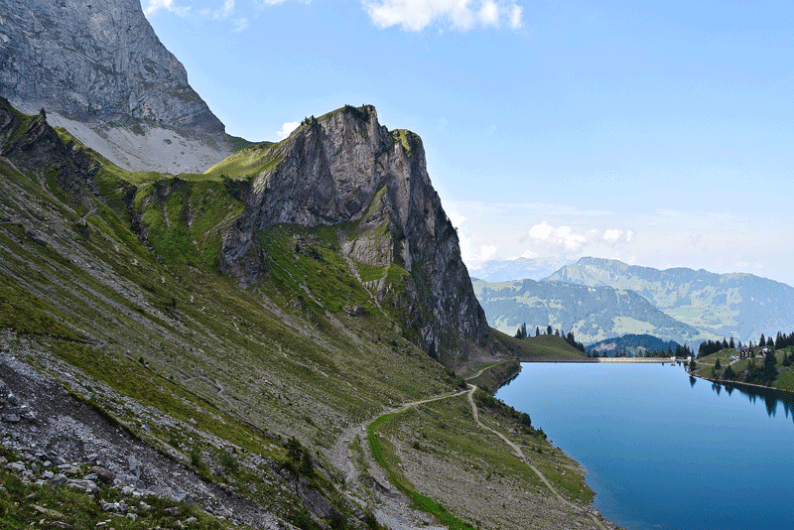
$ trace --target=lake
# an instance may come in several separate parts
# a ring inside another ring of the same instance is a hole
[[[530,416],[534,427],[543,429],[553,443],[582,464],[588,473],[586,481],[596,493],[594,507],[615,523],[628,530],[707,529],[794,529],[794,399],[791,394],[771,391],[751,392],[737,388],[732,389],[689,377],[682,366],[654,364],[618,364],[524,363],[521,374],[497,393],[497,397]]]

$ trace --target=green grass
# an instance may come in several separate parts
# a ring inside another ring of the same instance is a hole
[[[396,141],[399,141],[405,151],[407,156],[410,157],[411,155],[411,139],[410,137],[414,134],[409,131],[404,129],[399,129],[391,131]]]
[[[384,267],[366,264],[356,262],[356,267],[362,282],[367,282],[379,280],[386,276],[387,269]]]
[[[432,515],[452,530],[475,530],[474,527],[459,519],[450,513],[442,506],[428,497],[416,492],[403,476],[397,473],[390,463],[378,434],[380,428],[397,417],[399,413],[383,415],[367,426],[369,447],[375,460],[386,471],[389,481],[410,499],[415,507]]]
[[[400,413],[383,416],[368,426],[368,441],[374,458],[386,471],[390,481],[426,511],[433,514],[439,508],[464,525],[479,528],[487,518],[489,528],[515,526],[515,517],[523,518],[527,514],[520,501],[504,504],[502,498],[491,493],[497,491],[504,495],[520,499],[527,495],[551,496],[552,494],[535,473],[512,453],[510,447],[494,434],[482,429],[474,422],[466,395],[462,394],[453,398],[430,402]],[[583,471],[561,451],[548,443],[543,433],[523,424],[521,414],[484,392],[478,391],[475,395],[482,422],[510,437],[532,460],[563,495],[584,507],[592,503],[593,493],[585,484]],[[431,502],[424,505],[417,503],[414,493]],[[456,484],[450,492],[449,484]]]
[[[484,371],[477,377],[467,379],[467,382],[476,386],[493,395],[499,388],[503,384],[517,375],[521,369],[519,361],[514,359],[507,360],[490,363],[476,368],[474,372],[484,369]]]
[[[263,142],[240,150],[206,170],[204,176],[220,180],[223,176],[233,180],[255,177],[263,172],[271,169],[278,165],[282,158],[279,154],[280,143]]]
[[[86,149],[100,163],[96,182],[102,200],[86,195],[79,204],[69,204],[55,177],[43,183],[0,162],[0,202],[8,218],[0,221],[0,327],[9,329],[11,348],[26,343],[36,353],[31,362],[65,384],[74,395],[151,445],[176,449],[204,479],[224,483],[233,491],[289,516],[301,504],[297,497],[278,494],[281,479],[270,475],[271,486],[250,492],[247,485],[262,479],[247,464],[257,460],[265,471],[285,463],[284,439],[294,436],[310,449],[316,465],[340,484],[319,448],[329,447],[345,427],[372,417],[387,403],[400,403],[449,391],[462,381],[406,339],[406,331],[399,329],[400,308],[384,316],[340,253],[339,230],[351,229],[351,225],[310,229],[284,225],[264,232],[254,245],[265,266],[256,284],[243,289],[235,277],[221,275],[217,267],[222,231],[241,214],[243,206],[235,197],[236,184],[222,172],[174,177],[151,173],[127,173]],[[412,281],[422,290],[421,280],[396,263],[387,268],[354,264],[363,281],[385,278],[393,296],[404,295]],[[258,161],[230,160],[225,167],[240,177],[278,160],[270,146],[260,145]],[[161,414],[176,421],[143,428],[144,420],[118,396],[138,402],[153,418]],[[413,500],[444,519],[446,511],[431,492],[415,490]],[[45,234],[53,244],[42,246],[25,239],[23,225],[7,221],[11,218],[26,219],[26,227]],[[344,502],[335,502],[335,487],[321,475],[316,482],[337,509],[344,510]],[[347,304],[365,307],[364,316],[350,316],[344,309]],[[382,225],[364,235],[396,238]],[[64,374],[80,370],[79,383],[65,379]],[[63,140],[76,142],[60,130]]]
[[[259,235],[258,244],[267,254],[271,272],[270,281],[274,282],[282,293],[290,294],[295,299],[318,312],[328,311],[338,313],[347,305],[357,305],[373,310],[374,304],[369,293],[361,286],[349,269],[347,263],[340,255],[340,243],[333,227],[325,227],[310,229],[294,226],[280,226],[264,231]]]
[[[528,337],[524,339],[519,339],[512,337],[497,330],[491,328],[491,333],[494,338],[513,355],[521,359],[558,358],[583,358],[587,355],[573,347],[560,337],[553,335],[540,335],[536,337]]]
[[[86,339],[84,335],[65,325],[66,315],[43,300],[21,289],[15,281],[0,272],[0,328],[11,328],[22,334],[45,335],[62,338],[71,341],[82,341]]]

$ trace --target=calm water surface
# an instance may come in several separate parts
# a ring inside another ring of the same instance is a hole
[[[690,378],[680,366],[652,364],[573,364],[525,363],[519,377],[499,391],[497,396],[517,409],[530,414],[533,426],[542,428],[553,442],[587,469],[587,483],[596,493],[594,506],[615,523],[629,530],[671,529],[794,529],[794,399],[792,395],[773,392],[752,393]]]

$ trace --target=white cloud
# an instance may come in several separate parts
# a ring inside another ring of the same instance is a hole
[[[237,33],[246,30],[249,26],[249,22],[247,18],[239,18],[233,20],[234,27],[233,32]]]
[[[510,27],[514,30],[520,29],[523,25],[522,17],[523,11],[523,7],[514,4],[510,11],[510,16],[509,23]]]
[[[216,11],[212,15],[213,19],[218,19],[222,20],[227,18],[234,12],[235,6],[235,0],[225,0],[223,7]]]
[[[531,239],[533,244],[541,244],[548,247],[559,247],[571,252],[578,252],[587,241],[587,239],[583,234],[575,232],[571,227],[565,226],[554,228],[545,221],[535,225],[529,230],[528,234]]]
[[[631,242],[635,234],[632,230],[625,231],[617,229],[606,229],[603,234],[602,237],[605,242],[612,244],[623,242]]]
[[[181,16],[186,16],[191,8],[189,7],[176,6],[172,0],[149,0],[149,3],[144,10],[145,15],[149,15],[163,9]]]
[[[282,139],[286,138],[296,129],[297,129],[300,124],[299,122],[288,122],[284,123],[281,130],[276,133]]]
[[[485,0],[480,8],[477,17],[484,26],[498,26],[500,14],[498,5],[492,0]]]
[[[444,29],[448,28],[460,31],[468,31],[476,26],[497,28],[505,25],[515,30],[521,28],[523,8],[509,0],[364,0],[363,5],[375,25],[381,29],[399,25],[405,31],[421,31],[432,25],[437,25]]]
[[[463,216],[453,211],[448,211],[447,213],[448,217],[454,226],[459,228],[465,222],[466,218]]]
[[[759,270],[765,268],[765,264],[758,262],[750,262],[740,261],[735,264],[735,267],[739,270],[743,270],[754,269]]]
[[[254,4],[255,4],[257,8],[262,9],[280,4],[287,0],[254,0]]]
[[[494,245],[482,245],[478,257],[480,261],[485,262],[493,258],[497,255],[498,251],[498,247]]]

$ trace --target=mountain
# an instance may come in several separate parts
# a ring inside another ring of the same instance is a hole
[[[232,153],[240,141],[226,135],[224,126],[189,84],[184,67],[161,43],[143,14],[138,0],[93,0],[89,3],[73,0],[39,0],[35,2],[0,0],[0,93],[20,109],[31,114],[45,108],[51,124],[65,127],[77,138],[119,166],[132,171],[151,170],[172,173],[201,171]]]
[[[565,266],[547,278],[551,281],[557,281],[593,287],[608,286],[617,289],[631,290],[643,296],[667,315],[719,338],[732,336],[743,341],[757,340],[761,333],[768,334],[794,329],[794,288],[778,282],[748,274],[717,274],[702,270],[676,268],[664,270],[628,265],[619,261],[593,258],[582,258],[575,264]]]
[[[643,353],[657,351],[667,352],[668,350],[675,351],[678,344],[674,341],[664,341],[654,336],[648,335],[627,334],[622,336],[597,342],[588,346],[587,350],[590,352],[598,352],[601,356],[606,355],[613,356],[619,352],[626,352],[636,356]]]
[[[246,148],[202,174],[170,175],[122,170],[63,130],[48,126],[46,113],[25,116],[0,98],[0,427],[3,433],[0,506],[14,521],[92,526],[130,511],[125,528],[179,527],[179,523],[200,529],[251,528],[425,528],[439,520],[462,529],[525,527],[523,514],[532,513],[537,528],[581,526],[594,522],[583,470],[550,445],[525,417],[481,391],[468,393],[459,374],[474,373],[493,388],[517,370],[506,349],[522,350],[524,343],[488,329],[459,255],[457,238],[427,177],[421,140],[410,132],[382,128],[373,107],[346,107],[305,123],[285,141]],[[474,418],[533,449],[533,461],[545,468],[566,465],[566,479],[550,479],[572,504],[563,500],[528,473],[525,463]],[[530,353],[542,356],[542,343]]]
[[[521,257],[512,260],[499,261],[493,260],[484,263],[480,268],[471,270],[472,275],[480,279],[492,282],[500,282],[526,279],[539,280],[549,276],[560,268],[574,262],[566,259],[550,257],[529,259]]]
[[[698,329],[675,320],[656,308],[643,297],[631,291],[614,289],[610,287],[591,287],[555,281],[538,282],[531,280],[495,283],[476,280],[472,283],[476,294],[492,327],[511,335],[521,323],[526,323],[528,333],[533,336],[536,326],[544,330],[549,325],[566,333],[573,331],[576,340],[586,344],[631,333],[653,335],[665,340],[674,340],[681,343],[693,343],[702,339],[703,335]]]

